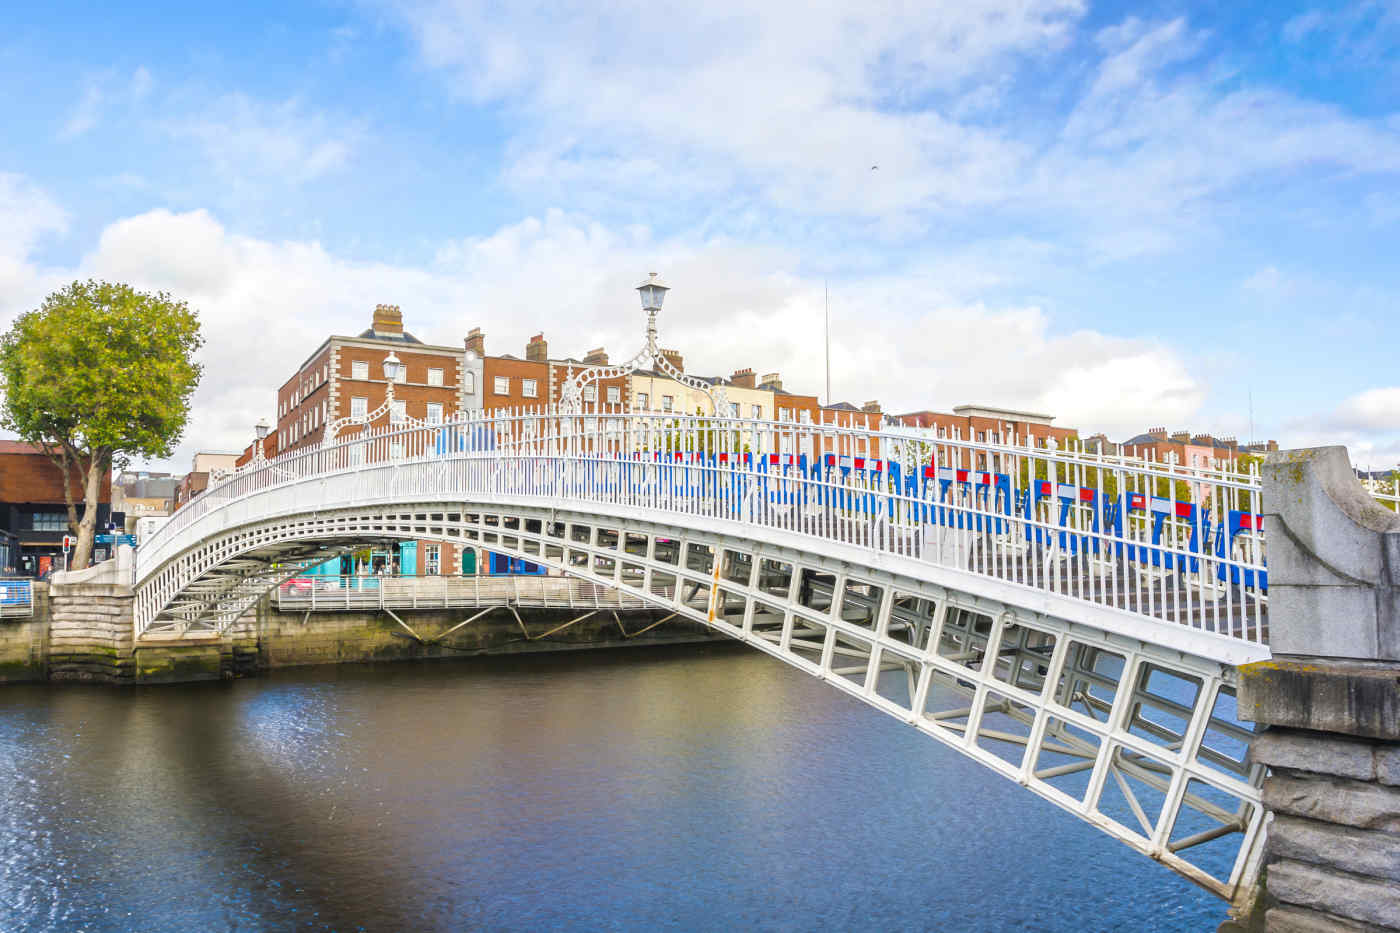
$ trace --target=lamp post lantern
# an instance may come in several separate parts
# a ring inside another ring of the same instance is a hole
[[[670,289],[657,278],[657,273],[652,272],[647,279],[636,287],[641,299],[642,308],[650,313],[658,312],[661,308],[664,301],[665,293]]]
[[[254,425],[255,438],[251,463],[258,464],[265,462],[264,446],[263,442],[270,432],[270,426],[264,416]]]
[[[669,289],[653,271],[637,287],[642,307],[647,315],[645,342],[641,350],[627,362],[619,365],[597,365],[586,368],[566,380],[561,389],[560,409],[567,414],[577,414],[583,411],[583,387],[603,379],[625,377],[644,369],[651,369],[708,397],[716,415],[728,415],[729,409],[723,382],[711,383],[683,373],[663,354],[658,344],[657,317]]]

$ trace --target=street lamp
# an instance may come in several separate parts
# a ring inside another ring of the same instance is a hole
[[[647,279],[636,287],[640,295],[643,310],[653,314],[660,310],[669,287],[663,284],[657,277],[657,273],[652,272]]]
[[[391,350],[382,363],[383,367],[384,376],[391,386],[395,383],[402,370],[402,363],[398,358]]]
[[[255,436],[255,441],[253,447],[252,463],[257,464],[265,461],[264,448],[263,442],[270,432],[270,427],[265,417],[260,419],[254,426]]]

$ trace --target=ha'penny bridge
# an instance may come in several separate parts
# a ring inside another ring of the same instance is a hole
[[[1136,464],[1055,451],[794,423],[653,414],[582,415],[547,411],[473,416],[446,424],[373,427],[311,452],[287,455],[222,481],[175,515],[137,554],[135,619],[138,637],[219,633],[280,583],[333,556],[389,540],[412,538],[479,547],[537,562],[703,623],[817,676],[989,766],[1229,899],[1251,879],[1259,858],[1260,768],[1245,762],[1250,732],[1235,717],[1235,666],[1269,657],[1268,581],[1255,475]]]
[[[1304,452],[1258,470],[1166,464],[1016,443],[984,443],[907,429],[880,430],[733,417],[720,392],[708,414],[585,410],[579,389],[615,367],[580,375],[557,408],[467,413],[442,424],[362,422],[338,426],[323,446],[254,463],[210,486],[139,549],[134,569],[136,639],[179,639],[226,631],[275,586],[332,557],[389,541],[414,539],[477,547],[537,563],[741,640],[912,726],[1239,906],[1254,894],[1264,854],[1266,761],[1250,755],[1256,727],[1236,709],[1242,669],[1281,653],[1387,658],[1383,623],[1318,620],[1302,602],[1329,612],[1299,580],[1313,561],[1335,573],[1337,587],[1377,584],[1370,559],[1321,554],[1337,523],[1400,540],[1346,465],[1345,451]],[[1273,548],[1275,578],[1271,592],[1266,542]],[[655,311],[650,308],[648,347],[654,349]]]

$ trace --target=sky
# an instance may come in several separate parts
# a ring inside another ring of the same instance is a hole
[[[407,329],[427,342],[454,345],[481,326],[490,352],[521,355],[529,336],[543,331],[557,357],[604,345],[617,359],[641,347],[643,318],[633,287],[652,270],[673,286],[660,320],[662,341],[699,373],[780,372],[787,388],[823,395],[823,294],[830,289],[833,400],[878,401],[892,413],[973,403],[1051,412],[1060,424],[1120,440],[1155,426],[1301,445],[1347,444],[1357,466],[1381,469],[1400,459],[1400,3],[1094,3],[1077,0],[617,3],[384,2],[9,6],[0,21],[0,327],[65,283],[93,276],[171,292],[200,311],[207,343],[190,425],[169,465],[183,471],[193,451],[241,449],[259,417],[275,417],[274,391],[328,334],[358,334],[379,302],[400,305]]]

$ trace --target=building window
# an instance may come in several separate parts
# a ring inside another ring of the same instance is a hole
[[[352,378],[359,380],[369,380],[369,365],[367,361],[360,360],[352,361]]]
[[[649,409],[649,394],[644,392],[640,392],[636,394],[637,404],[637,408],[644,411]]]
[[[730,402],[730,413],[732,417],[737,418],[741,417],[740,403],[736,402]]]
[[[464,372],[464,391],[468,394],[475,394],[475,373],[471,371]]]
[[[69,529],[66,513],[62,512],[45,512],[43,513],[33,513],[31,529],[35,531],[56,531],[65,532]]]
[[[536,379],[526,378],[522,380],[522,396],[526,398],[538,398],[538,388]]]
[[[391,422],[398,423],[406,420],[406,401],[397,399],[392,402],[391,409]]]
[[[596,385],[586,385],[583,389],[583,399],[587,402],[597,402],[597,389]]]
[[[761,405],[755,404],[751,406],[751,417],[754,419],[762,419],[762,409]]]
[[[499,376],[494,377],[493,388],[494,393],[498,395],[509,395],[509,377]]]
[[[430,386],[443,386],[443,370],[440,368],[428,368],[427,383]]]
[[[621,392],[620,387],[615,386],[611,386],[606,388],[606,399],[609,404],[619,404],[621,400]]]
[[[427,406],[426,420],[430,423],[435,424],[440,424],[443,419],[443,407],[442,403],[428,403]]]
[[[356,396],[352,396],[351,399],[350,413],[352,417],[363,418],[367,413],[367,397]]]
[[[424,573],[427,575],[439,575],[441,571],[440,546],[435,544],[427,544],[424,548]]]
[[[671,395],[662,395],[661,405],[662,411],[667,412],[673,411],[674,403],[674,397]]]

